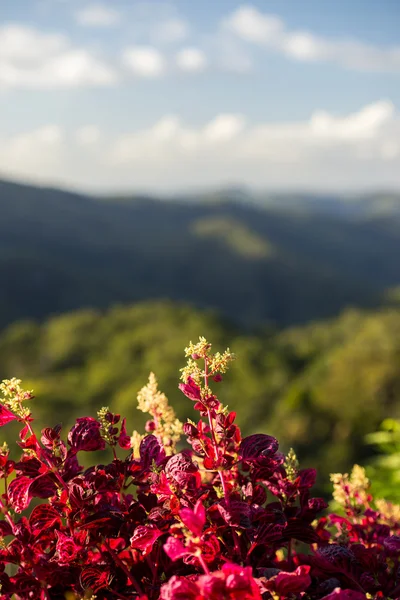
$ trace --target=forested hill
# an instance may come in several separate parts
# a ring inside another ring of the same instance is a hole
[[[167,393],[180,418],[195,417],[193,403],[178,390],[179,370],[185,363],[184,350],[190,339],[196,341],[201,334],[213,341],[215,350],[222,350],[229,346],[238,356],[222,382],[214,386],[222,402],[238,413],[238,420],[245,433],[262,432],[278,435],[283,452],[294,446],[304,464],[316,466],[321,470],[321,481],[327,481],[331,471],[347,471],[355,461],[364,464],[371,452],[365,441],[366,434],[377,429],[385,417],[400,418],[400,309],[384,309],[372,312],[348,311],[337,318],[310,326],[291,328],[281,332],[266,331],[246,336],[213,313],[167,302],[147,302],[136,306],[115,308],[103,313],[91,310],[79,311],[48,320],[41,325],[33,322],[19,322],[0,333],[0,378],[21,377],[27,390],[33,388],[36,396],[31,405],[34,415],[40,417],[36,428],[62,423],[66,429],[83,413],[95,416],[98,409],[106,405],[126,416],[129,430],[141,430],[147,417],[135,409],[137,392],[146,382],[150,371],[154,371],[159,379],[161,389]],[[11,423],[1,434],[10,442],[14,441],[15,429]]]
[[[300,197],[295,210],[291,210],[289,199],[261,204],[237,201],[237,195],[222,194],[197,200],[162,201],[149,198],[100,199],[54,190],[0,182],[0,327],[25,317],[42,318],[80,307],[102,307],[151,299],[170,299],[188,302],[199,307],[212,307],[240,324],[255,325],[263,321],[272,321],[279,325],[293,324],[336,314],[347,305],[370,306],[379,304],[386,289],[400,284],[400,219],[395,201],[393,211],[385,213],[340,210],[313,208],[315,203]]]

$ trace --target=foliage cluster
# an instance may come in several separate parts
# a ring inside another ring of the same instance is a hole
[[[21,458],[15,463],[5,445],[0,454],[0,471],[6,487],[1,499],[0,585],[3,600],[74,600],[94,598],[101,600],[253,600],[357,600],[400,599],[400,507],[383,501],[374,504],[364,470],[356,466],[350,475],[333,474],[334,498],[342,506],[343,515],[320,516],[327,505],[323,499],[311,495],[316,477],[315,469],[300,469],[295,453],[281,454],[277,438],[259,432],[243,438],[234,414],[221,404],[215,392],[235,356],[229,350],[216,354],[204,338],[186,349],[187,362],[179,388],[192,403],[199,418],[180,424],[152,376],[139,395],[139,409],[151,411],[143,437],[127,435],[125,419],[103,407],[97,417],[79,417],[63,441],[61,425],[42,429],[40,440],[34,431],[30,405],[33,392],[22,390],[19,379],[5,380],[1,387],[0,426],[18,423]],[[110,462],[95,463],[86,469],[79,464],[82,453],[98,453],[104,459],[108,448]],[[175,447],[182,430],[189,445],[181,451]]]
[[[379,431],[367,435],[367,443],[379,448],[379,454],[373,458],[368,466],[368,471],[373,480],[373,487],[374,493],[380,497],[395,501],[400,500],[400,420],[390,419],[389,418],[384,420]]]

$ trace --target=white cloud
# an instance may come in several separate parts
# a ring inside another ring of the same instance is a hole
[[[245,128],[245,119],[242,115],[226,114],[221,114],[211,121],[204,129],[203,134],[205,139],[210,142],[214,143],[231,141]]]
[[[154,78],[162,75],[166,67],[165,59],[164,58],[160,51],[153,47],[147,46],[136,46],[128,48],[124,51],[122,59],[125,66],[131,70],[135,75],[143,77]]]
[[[390,122],[394,118],[395,112],[395,107],[390,101],[380,101],[366,106],[356,113],[351,114],[345,117],[336,117],[324,111],[316,111],[312,116],[310,122],[310,131],[315,137],[348,141],[354,140],[373,139],[383,126]]]
[[[372,185],[374,176],[376,185],[400,185],[399,143],[400,135],[400,116],[389,101],[379,101],[347,115],[333,115],[323,111],[315,111],[307,121],[288,123],[261,123],[250,126],[243,115],[221,114],[199,128],[188,127],[176,117],[165,117],[149,129],[120,136],[111,144],[109,158],[113,169],[123,177],[130,169],[135,170],[142,186],[149,186],[152,181],[158,181],[161,187],[237,182],[268,187],[336,187],[344,185],[352,187]]]
[[[107,65],[84,48],[74,47],[65,35],[44,33],[29,27],[17,25],[6,25],[0,28],[0,88],[38,88],[71,87],[101,85],[109,85],[115,82],[117,78],[113,70]]]
[[[57,168],[62,166],[64,155],[64,134],[61,128],[53,124],[49,124],[33,131],[16,135],[7,139],[0,137],[0,171],[6,174],[10,177],[23,178],[36,178],[51,181],[54,173],[56,175]]]
[[[160,160],[166,163],[176,160],[178,153],[184,163],[186,157],[209,152],[210,148],[221,147],[234,140],[244,128],[245,120],[243,116],[231,114],[222,114],[217,116],[202,127],[195,129],[185,126],[177,116],[165,116],[148,129],[121,136],[115,140],[111,146],[110,157],[113,165],[122,165],[138,160]]]
[[[389,161],[398,158],[400,155],[400,143],[394,140],[390,140],[386,142],[383,142],[380,149],[382,158]]]
[[[298,60],[309,61],[324,59],[328,59],[323,43],[319,42],[314,36],[306,32],[304,33],[300,32],[298,33],[294,33],[286,37],[283,46],[283,50],[290,56]]]
[[[91,4],[77,11],[75,15],[76,20],[79,25],[89,27],[108,27],[116,25],[120,22],[121,16],[119,12],[113,8],[104,4]]]
[[[243,5],[236,10],[222,22],[222,32],[227,31],[235,35],[246,42],[260,45],[299,61],[308,62],[319,61],[334,63],[346,68],[363,71],[400,71],[400,46],[386,47],[381,47],[351,39],[330,39],[315,35],[311,32],[290,30],[279,17],[262,12],[250,5]]]
[[[263,14],[254,7],[244,5],[239,8],[223,22],[224,27],[237,35],[247,41],[262,44],[270,43],[273,41],[278,40],[284,31],[284,25],[281,19],[274,15]]]
[[[153,139],[157,142],[164,142],[173,139],[175,135],[179,130],[180,125],[178,117],[173,115],[169,116],[167,115],[159,121],[151,128],[149,133]]]
[[[166,44],[180,42],[188,37],[190,29],[188,23],[184,20],[178,17],[174,17],[165,20],[158,23],[152,28],[151,37],[156,43]]]
[[[60,127],[56,125],[48,125],[26,134],[17,135],[13,140],[10,150],[19,152],[30,148],[31,144],[36,144],[43,145],[49,148],[59,145],[63,138],[63,133]]]
[[[94,145],[98,143],[101,137],[101,133],[100,129],[96,126],[92,125],[88,125],[80,128],[75,132],[75,138],[79,146],[89,146]]]
[[[177,53],[176,58],[177,67],[183,71],[195,72],[202,71],[206,68],[207,64],[207,59],[204,52],[197,48],[192,47],[188,47],[181,50]]]
[[[65,50],[68,45],[68,41],[65,35],[59,34],[44,34],[34,29],[15,24],[0,26],[0,60],[5,61],[18,61],[34,63],[45,59],[50,55],[57,54]]]
[[[194,127],[185,123],[175,115],[166,115],[148,128],[105,139],[93,124],[67,136],[53,124],[32,132],[0,139],[0,172],[17,177],[29,177],[52,182],[56,179],[64,185],[125,190],[146,189],[164,192],[185,187],[206,186],[241,183],[256,187],[289,189],[336,189],[380,186],[400,188],[400,114],[390,101],[381,100],[344,115],[336,115],[318,109],[303,121],[274,123],[266,121],[253,124],[242,115],[225,113],[218,115],[204,124]]]
[[[214,57],[215,64],[220,70],[241,74],[251,71],[253,67],[253,60],[248,50],[240,41],[240,40],[226,31],[220,31],[211,42],[210,54]]]

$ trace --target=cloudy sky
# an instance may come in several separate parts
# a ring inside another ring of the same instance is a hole
[[[177,0],[173,2],[122,0],[0,0],[0,176],[95,191],[158,191],[168,193],[178,190],[244,184],[255,188],[317,190],[352,190],[400,188],[400,1],[390,0],[255,0],[249,4],[228,0]]]

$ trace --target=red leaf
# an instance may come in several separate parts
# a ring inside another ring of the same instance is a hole
[[[365,600],[366,597],[365,594],[350,589],[342,590],[340,588],[336,588],[333,592],[328,595],[323,597],[322,600]]]
[[[17,442],[20,447],[24,449],[28,449],[35,450],[38,448],[37,437],[33,434],[27,438],[23,441],[19,442]]]
[[[299,472],[300,482],[300,488],[307,488],[307,489],[312,487],[315,485],[317,473],[315,469],[310,468],[308,469],[304,469]]]
[[[152,466],[153,460],[158,466],[165,458],[165,451],[161,443],[155,436],[150,434],[148,435],[141,441],[139,450],[143,468],[148,468]]]
[[[215,462],[213,458],[209,457],[205,457],[203,462],[204,468],[209,470],[213,470],[215,466]]]
[[[186,396],[187,397],[193,401],[197,401],[201,399],[201,393],[200,388],[191,377],[189,377],[186,383],[183,383],[179,384],[179,388]]]
[[[5,520],[0,520],[0,533],[2,537],[4,537],[12,534],[12,529],[10,524]]]
[[[130,541],[132,547],[138,549],[142,550],[144,556],[148,554],[152,549],[155,541],[164,533],[154,526],[138,526],[135,530],[133,535]]]
[[[227,417],[226,420],[226,426],[229,427],[235,420],[236,416],[236,412],[230,412]]]
[[[126,420],[124,417],[121,424],[120,434],[118,439],[118,443],[121,448],[126,450],[130,449],[131,445],[131,439],[129,435],[127,435],[126,428]]]
[[[57,554],[57,560],[59,565],[66,566],[72,562],[76,559],[79,552],[80,548],[71,537],[57,530],[57,542],[56,546]]]
[[[24,425],[26,426],[19,432],[19,438],[22,440],[24,440],[29,433],[30,433],[28,425]]]
[[[44,530],[52,528],[53,529],[57,526],[61,526],[62,522],[60,516],[58,512],[55,508],[48,504],[42,504],[35,507],[32,512],[30,516],[29,521],[33,535],[38,535],[44,531]]]
[[[9,422],[17,419],[17,417],[10,411],[4,406],[0,404],[0,426],[4,426],[5,425]]]
[[[20,476],[13,480],[10,484],[8,488],[8,494],[9,500],[15,512],[19,513],[26,509],[29,505],[32,496],[30,492],[30,488],[34,480],[28,478],[24,476]]]
[[[173,575],[170,580],[161,587],[160,600],[198,600],[203,596],[200,596],[200,591],[195,581],[192,581],[184,577]]]
[[[400,536],[396,535],[392,535],[384,540],[383,544],[384,544],[385,549],[392,553],[398,553],[400,550]]]
[[[243,501],[237,500],[230,501],[229,504],[223,499],[217,506],[219,512],[225,523],[231,526],[245,529],[249,527],[251,522],[250,521],[251,509],[249,505]]]
[[[165,552],[172,561],[175,561],[187,556],[188,552],[182,542],[176,538],[170,536],[167,540],[163,547]]]
[[[75,424],[70,431],[68,435],[68,441],[72,448],[75,452],[82,451],[96,451],[105,449],[105,442],[102,438],[100,429],[101,429],[100,423],[92,417],[85,417],[77,419]]]
[[[196,504],[193,510],[187,508],[183,508],[180,512],[180,517],[185,526],[189,529],[194,536],[199,537],[202,533],[203,529],[206,519],[206,515],[204,507],[200,500]]]
[[[195,487],[199,487],[201,482],[198,465],[193,462],[188,452],[184,450],[172,456],[168,461],[165,468],[165,472],[168,478],[172,478],[174,482],[183,488],[185,488],[191,485],[195,485]]]
[[[85,590],[90,589],[95,593],[101,589],[108,588],[111,578],[109,573],[96,567],[86,567],[82,572],[80,576],[80,582],[82,586]]]
[[[301,565],[293,572],[280,572],[274,579],[275,589],[281,596],[287,596],[305,591],[311,585],[311,578],[309,574],[310,566],[306,565]]]
[[[50,498],[56,494],[57,488],[54,482],[50,476],[45,474],[46,475],[40,475],[33,480],[30,489],[30,493],[32,497],[44,498]]]
[[[277,452],[279,446],[278,442],[274,437],[264,434],[253,434],[243,439],[243,440],[240,446],[240,455],[245,460],[254,460],[271,456]]]

